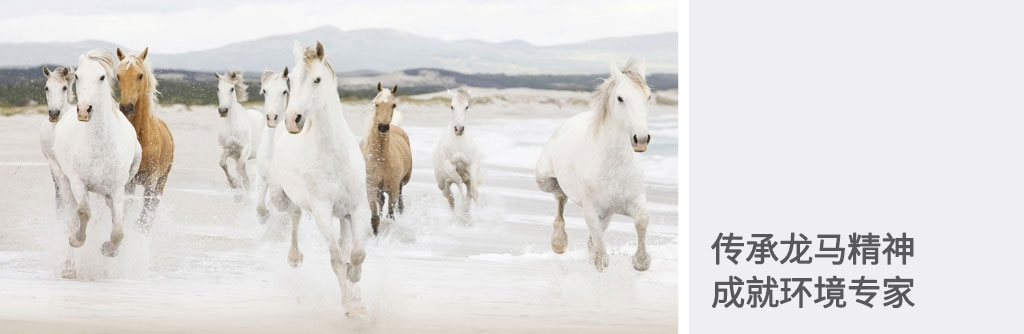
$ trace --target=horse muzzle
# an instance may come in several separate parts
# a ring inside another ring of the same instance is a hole
[[[454,131],[457,137],[463,135],[465,126],[454,126]]]
[[[296,134],[302,131],[303,125],[303,116],[300,114],[293,117],[287,117],[285,122],[286,128],[289,133]]]
[[[58,122],[61,111],[60,109],[50,109],[48,110],[49,120],[51,122]]]
[[[120,111],[126,116],[130,116],[129,117],[133,115],[135,110],[134,105],[134,103],[130,103],[128,104],[120,104],[119,107]]]
[[[91,114],[93,110],[93,106],[92,105],[84,106],[80,105],[79,107],[78,105],[78,120],[84,122],[88,122],[91,118]]]
[[[227,117],[228,109],[229,108],[220,107],[222,108],[218,108],[218,112],[221,118],[226,117]]]
[[[634,152],[645,152],[652,137],[648,134],[643,136],[633,135],[631,139]]]
[[[377,128],[380,133],[386,133],[388,132],[390,128],[390,124],[378,124]]]

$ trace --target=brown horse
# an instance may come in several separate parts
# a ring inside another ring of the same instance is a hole
[[[144,186],[144,207],[139,219],[140,224],[147,227],[151,223],[164,189],[174,156],[174,144],[172,136],[166,124],[160,119],[152,115],[156,105],[157,81],[147,58],[148,48],[137,55],[125,55],[119,47],[116,53],[120,61],[117,69],[118,85],[121,97],[120,109],[135,128],[138,140],[142,148],[142,159],[137,175],[127,184],[126,191],[133,195],[136,185]]]
[[[402,200],[402,187],[407,184],[411,176],[412,162],[410,143],[407,135],[397,124],[400,119],[395,119],[395,94],[397,90],[397,85],[391,90],[386,90],[378,83],[378,94],[374,100],[374,114],[369,123],[366,136],[361,148],[366,162],[366,182],[368,199],[371,209],[371,223],[374,234],[378,234],[379,218],[379,211],[384,203],[384,194],[387,193],[388,217],[393,219],[396,203],[400,214],[404,209],[404,204]]]

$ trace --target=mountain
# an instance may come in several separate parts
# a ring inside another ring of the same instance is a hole
[[[346,31],[330,26],[325,26],[302,32],[278,35],[234,43],[213,49],[173,54],[163,54],[152,48],[150,56],[155,67],[162,68],[207,71],[241,70],[252,71],[275,70],[294,63],[291,54],[292,41],[297,40],[307,46],[319,40],[324,44],[333,67],[339,72],[364,71],[390,72],[413,68],[438,68],[466,73],[549,74],[605,73],[611,60],[622,64],[630,54],[646,58],[649,72],[678,73],[677,61],[678,34],[674,32],[624,37],[606,38],[577,43],[551,46],[537,46],[521,41],[494,43],[475,40],[448,41],[420,36],[392,29],[369,29]],[[26,66],[44,63],[73,63],[84,47],[95,45],[113,48],[113,44],[93,41],[74,43],[0,43],[0,66]]]

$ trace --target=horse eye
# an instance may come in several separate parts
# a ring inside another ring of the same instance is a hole
[[[624,102],[623,98],[620,96],[618,97],[617,98],[618,102]]]
[[[68,90],[67,89],[67,86],[65,86],[61,89],[64,91]]]
[[[232,92],[236,91],[235,90],[233,87],[229,90]]]
[[[466,106],[464,110],[467,111],[468,111],[469,106]]]
[[[49,88],[47,87],[45,87],[45,91],[49,91]]]
[[[78,80],[78,76],[79,75],[75,74],[75,79]]]
[[[315,84],[317,84],[321,82],[321,78],[319,77],[317,77],[314,81]]]
[[[450,106],[451,110],[454,111],[454,106]]]
[[[100,81],[104,81],[105,77],[105,75],[104,75],[100,77]]]
[[[393,107],[393,109],[397,107],[397,104],[393,104],[392,109]]]
[[[143,74],[138,74],[138,80],[142,80],[143,76]]]
[[[288,91],[286,90],[284,91],[283,91],[282,95],[287,95],[288,93]]]
[[[266,93],[265,90],[261,90],[260,94],[263,95],[267,94]]]

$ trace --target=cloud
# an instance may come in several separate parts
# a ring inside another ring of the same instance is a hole
[[[251,1],[230,0],[226,1],[179,0],[167,1],[108,1],[98,4],[79,1],[38,0],[4,5],[8,14],[0,14],[0,42],[78,41],[88,39],[104,40],[135,48],[149,46],[161,53],[209,49],[233,42],[278,34],[292,33],[329,24],[345,30],[369,28],[392,28],[423,36],[445,39],[476,39],[493,42],[521,40],[540,45],[568,43],[604,37],[675,31],[678,25],[677,2],[664,0],[633,2],[614,0],[571,1],[542,1],[538,0],[506,1],[489,0],[481,1],[458,0],[448,1],[379,0],[373,1],[327,1],[313,0],[286,2],[265,0]]]

